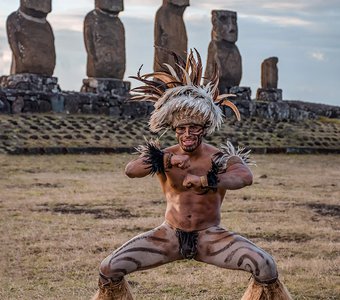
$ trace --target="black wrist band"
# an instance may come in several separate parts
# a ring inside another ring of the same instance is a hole
[[[146,145],[141,145],[136,148],[136,150],[140,153],[142,158],[143,158],[143,163],[148,166],[145,168],[150,169],[149,174],[153,175],[157,173],[161,173],[164,174],[165,172],[164,163],[163,161],[164,157],[164,153],[160,148],[160,146],[157,140],[155,141],[151,140],[146,142]]]
[[[217,189],[218,179],[217,175],[219,170],[219,168],[217,164],[212,160],[212,166],[210,170],[208,171],[207,175],[208,187],[211,189]]]

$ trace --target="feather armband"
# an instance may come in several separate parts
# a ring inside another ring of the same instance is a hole
[[[256,162],[250,160],[250,154],[251,150],[245,151],[245,148],[237,147],[237,149],[235,149],[235,148],[230,141],[227,141],[227,143],[223,145],[221,145],[221,151],[214,155],[213,161],[216,165],[218,169],[218,173],[220,173],[224,172],[232,165],[236,163],[242,163],[248,165],[256,165]]]
[[[212,160],[212,165],[211,169],[208,172],[206,178],[207,176],[207,184],[206,188],[215,190],[217,189],[218,179],[219,168],[217,164]]]
[[[160,148],[160,144],[158,139],[153,140],[153,139],[148,140],[150,141],[146,140],[146,145],[139,145],[139,146],[135,148],[140,155],[143,159],[143,164],[147,165],[146,169],[150,169],[149,174],[153,175],[157,173],[161,173],[164,174],[165,172],[164,163],[163,161],[164,157],[164,153]]]

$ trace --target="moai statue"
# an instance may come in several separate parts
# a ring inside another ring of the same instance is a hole
[[[163,4],[158,10],[155,17],[154,34],[154,43],[155,47],[154,58],[154,64],[153,68],[155,72],[158,71],[167,70],[166,66],[162,65],[165,63],[169,64],[174,67],[176,65],[173,57],[169,51],[173,51],[174,52],[185,60],[187,55],[187,46],[188,42],[186,30],[183,18],[184,11],[189,4],[189,0],[163,0]]]
[[[57,77],[52,77],[56,63],[56,57],[54,41],[54,35],[51,27],[46,18],[52,9],[52,5],[51,0],[21,0],[19,9],[8,16],[7,21],[7,32],[8,40],[12,53],[12,60],[10,74],[9,76],[3,76],[0,85],[5,88],[20,90],[25,90],[51,93],[58,93],[60,90]],[[23,105],[16,106],[16,103],[12,103],[12,108],[14,113],[14,107],[20,107]],[[18,103],[23,102],[19,98]]]
[[[123,0],[95,0],[95,9],[88,13],[84,21],[84,40],[87,53],[87,77],[104,78],[110,78],[123,79],[126,65],[125,44],[125,32],[124,27],[118,16],[119,12],[123,11]]]
[[[277,69],[278,58],[276,57],[271,57],[264,60],[261,65],[261,85],[263,89],[270,89],[272,88],[277,89],[278,85],[278,67]]]
[[[119,12],[124,10],[123,0],[95,0],[95,9],[88,13],[84,21],[84,41],[87,53],[87,75],[90,79],[83,79],[82,92],[95,92],[115,89],[116,84],[121,85],[124,76],[126,65],[125,36],[125,31],[124,26],[118,16]]]
[[[219,72],[219,89],[221,93],[230,93],[235,94],[236,99],[245,100],[251,100],[251,89],[248,87],[239,87],[242,75],[242,59],[238,48],[235,44],[238,38],[237,13],[232,11],[222,10],[212,10],[212,24],[213,26],[211,36],[211,41],[208,48],[207,64],[206,65],[205,76],[207,80],[213,76],[215,67],[216,66]]]
[[[206,69],[205,74],[205,78],[211,78],[216,64],[219,71],[219,89],[222,93],[229,92],[230,87],[239,86],[242,75],[242,59],[238,48],[235,44],[238,38],[237,13],[232,11],[222,10],[212,10],[212,24],[213,26],[211,36],[211,41],[209,45]]]
[[[278,57],[269,57],[262,62],[261,67],[261,88],[258,89],[256,99],[266,101],[278,101],[282,100],[282,90],[277,88],[278,86],[278,67],[277,69]]]
[[[20,8],[9,16],[7,20],[7,30],[8,40],[13,54],[10,74],[19,74],[26,73],[37,74],[45,76],[52,76],[53,74],[56,62],[56,58],[53,32],[49,22],[45,19],[50,11],[51,13],[51,0],[20,0]]]

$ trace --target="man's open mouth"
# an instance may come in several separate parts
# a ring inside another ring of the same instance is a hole
[[[182,142],[184,146],[191,146],[195,144],[195,140],[183,140]]]

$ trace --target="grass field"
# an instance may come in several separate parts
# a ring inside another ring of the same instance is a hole
[[[101,260],[117,247],[135,235],[150,229],[162,222],[165,205],[163,197],[156,178],[128,179],[123,172],[125,164],[133,156],[126,154],[119,155],[11,156],[0,154],[0,299],[89,299],[96,289],[98,267]],[[255,180],[252,186],[236,191],[228,192],[222,208],[222,225],[247,237],[272,254],[277,262],[281,278],[290,290],[294,299],[340,299],[340,155],[256,155],[257,167],[252,168]],[[225,270],[193,261],[181,261],[154,269],[131,274],[127,278],[131,283],[136,299],[231,299],[240,299],[248,283],[249,275],[243,272]]]

